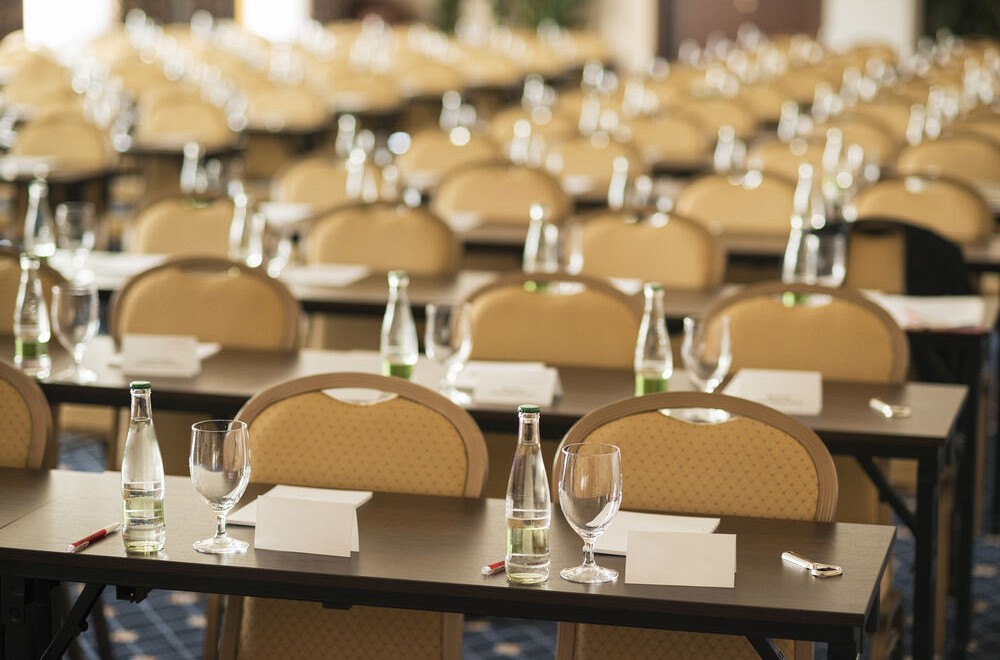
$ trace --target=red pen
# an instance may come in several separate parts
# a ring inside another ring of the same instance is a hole
[[[92,543],[103,538],[109,534],[119,529],[121,525],[118,521],[104,527],[82,538],[67,545],[66,552],[77,552],[87,547]]]
[[[505,563],[504,559],[496,562],[488,564],[483,566],[481,570],[482,575],[489,576],[497,574],[504,571]]]

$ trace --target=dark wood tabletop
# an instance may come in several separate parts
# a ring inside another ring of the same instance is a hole
[[[5,574],[26,577],[321,601],[340,606],[360,604],[610,624],[823,640],[850,646],[861,632],[877,598],[878,587],[894,538],[894,527],[725,518],[718,532],[737,534],[737,575],[734,589],[654,586],[617,582],[590,587],[560,580],[557,570],[580,562],[580,542],[555,507],[551,536],[553,577],[538,587],[509,586],[503,576],[482,577],[480,567],[503,557],[505,526],[503,501],[378,493],[359,510],[360,551],[349,558],[250,549],[245,555],[219,557],[195,553],[190,543],[214,532],[214,517],[185,477],[168,477],[166,487],[167,544],[164,552],[154,557],[127,556],[117,534],[76,554],[65,552],[66,543],[121,518],[120,476],[116,473],[53,473],[0,469],[0,519],[13,520],[0,529],[0,565]],[[779,553],[789,550],[844,566],[844,576],[820,581],[781,561]],[[253,543],[253,529],[230,526],[230,534]],[[624,572],[624,557],[599,556],[599,561]],[[245,501],[262,489],[251,486]]]

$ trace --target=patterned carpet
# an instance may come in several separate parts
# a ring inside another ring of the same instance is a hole
[[[144,602],[136,604],[105,599],[105,611],[108,617],[115,657],[119,660],[199,660],[202,656],[205,622],[202,597],[196,593],[155,591]],[[551,622],[490,618],[471,618],[466,620],[463,655],[466,660],[513,659],[523,660],[550,659],[554,657],[556,624]],[[971,660],[991,660],[1000,656],[1000,535],[983,535],[976,540],[974,566],[974,602],[973,639],[967,657]],[[64,437],[61,442],[61,468],[100,471],[105,466],[101,446],[85,438]],[[897,570],[895,576],[897,586],[903,594],[910,594],[913,562],[913,538],[900,526],[895,554]],[[98,659],[92,631],[80,637],[80,656],[87,660]],[[816,656],[821,660],[826,656],[821,649]]]

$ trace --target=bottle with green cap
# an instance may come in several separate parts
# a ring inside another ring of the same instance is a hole
[[[637,339],[634,360],[635,382],[635,392],[636,396],[657,392],[666,392],[673,369],[672,352],[664,312],[664,289],[660,283],[651,282],[644,285],[645,309]]]
[[[405,271],[394,270],[388,273],[389,297],[381,329],[380,350],[384,375],[409,379],[419,356],[419,350],[417,333],[408,296],[409,277]]]
[[[549,533],[551,513],[550,491],[540,444],[540,408],[534,405],[522,405],[518,407],[519,425],[518,443],[513,460],[506,497],[506,511],[507,533],[505,559],[505,571],[509,582],[520,584],[537,584],[545,581],[549,578],[550,564]]]
[[[122,536],[127,551],[147,554],[162,551],[165,543],[164,494],[164,472],[162,459],[151,414],[151,387],[148,381],[134,381],[130,384],[131,402],[130,420],[121,470],[122,488],[124,503],[124,522]]]

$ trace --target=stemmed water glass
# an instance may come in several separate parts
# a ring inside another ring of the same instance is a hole
[[[99,327],[99,301],[97,289],[93,284],[81,284],[65,283],[54,286],[52,292],[52,316],[53,328],[60,343],[71,353],[74,365],[60,376],[78,383],[86,383],[96,381],[96,373],[81,366],[88,343],[97,335]]]
[[[57,229],[57,240],[58,248],[71,252],[71,279],[77,279],[96,243],[96,214],[94,204],[89,202],[66,202],[58,205],[55,210],[55,221]]]
[[[250,455],[248,429],[245,422],[233,420],[207,420],[192,424],[191,443],[189,462],[191,480],[201,497],[216,514],[217,526],[215,537],[194,542],[193,546],[196,551],[209,554],[229,554],[245,552],[249,543],[229,537],[226,531],[226,517],[243,495],[250,477]]]
[[[730,368],[732,360],[728,317],[723,316],[717,326],[719,335],[710,341],[704,326],[691,317],[683,318],[684,336],[681,348],[681,356],[688,376],[694,385],[703,392],[711,393],[722,383]]]
[[[445,375],[439,387],[440,391],[457,402],[469,398],[457,389],[457,378],[469,356],[471,351],[471,312],[469,304],[453,305],[428,303],[426,307],[425,344],[425,352],[428,358],[442,366],[445,371]]]
[[[561,509],[568,522],[584,541],[582,565],[561,570],[560,575],[568,581],[593,584],[615,580],[619,574],[616,570],[597,566],[594,557],[594,545],[618,511],[622,497],[622,483],[620,451],[616,445],[597,443],[569,444],[562,448],[560,457],[562,465],[558,488]]]

